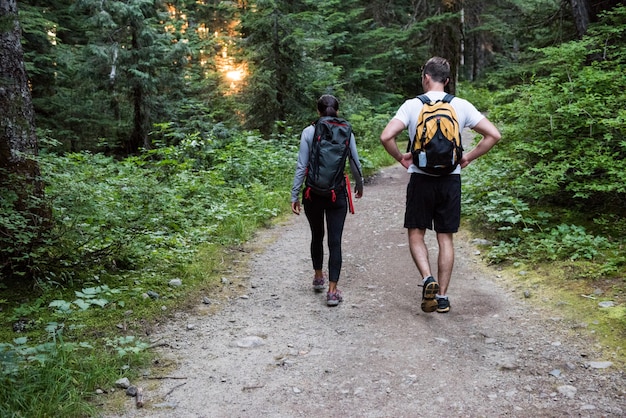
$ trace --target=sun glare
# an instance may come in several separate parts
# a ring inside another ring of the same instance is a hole
[[[200,39],[206,39],[212,34],[215,39],[215,45],[220,47],[215,55],[203,49],[199,50],[198,62],[202,67],[206,67],[213,61],[215,65],[215,69],[221,74],[222,80],[230,86],[230,92],[226,94],[236,93],[241,88],[244,81],[247,76],[247,65],[243,62],[236,62],[229,54],[229,47],[232,43],[229,38],[236,35],[236,27],[239,22],[233,19],[224,29],[225,33],[218,30],[211,30],[206,23],[198,23],[195,27],[195,31]],[[182,13],[172,5],[168,5],[168,11],[172,21],[179,20],[183,23],[175,26],[171,23],[165,25],[167,31],[173,33],[178,30],[181,34],[185,34],[189,26],[186,15]],[[190,42],[184,35],[180,40],[184,43]],[[195,0],[200,4],[205,4],[205,0]],[[205,73],[208,78],[210,72],[207,70]]]
[[[243,71],[241,70],[231,70],[226,73],[226,78],[231,81],[241,81],[243,77]]]

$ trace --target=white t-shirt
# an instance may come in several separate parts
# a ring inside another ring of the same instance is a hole
[[[456,111],[460,130],[462,130],[467,127],[472,128],[478,124],[484,117],[469,101],[456,97],[450,103]],[[406,100],[399,109],[394,117],[402,122],[407,127],[411,142],[415,136],[418,116],[423,106],[421,100],[417,98]],[[430,91],[425,94],[433,101],[444,99],[446,93],[441,91]],[[419,173],[428,174],[419,169],[418,167],[413,164],[408,169],[408,173]],[[462,168],[458,165],[455,170],[449,174],[460,174]]]

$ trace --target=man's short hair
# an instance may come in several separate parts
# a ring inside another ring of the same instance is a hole
[[[444,58],[440,57],[431,57],[426,63],[423,68],[423,74],[428,74],[433,80],[437,82],[444,83],[450,78],[450,65],[448,61]]]

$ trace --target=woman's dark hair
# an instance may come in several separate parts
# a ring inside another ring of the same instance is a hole
[[[427,61],[423,68],[423,74],[428,74],[433,80],[437,82],[444,83],[449,80],[450,76],[450,65],[448,61],[444,58],[440,57],[433,57]]]
[[[339,108],[339,103],[337,99],[332,95],[327,94],[320,97],[317,102],[317,108],[321,116],[330,116],[335,117],[337,116],[337,112]]]

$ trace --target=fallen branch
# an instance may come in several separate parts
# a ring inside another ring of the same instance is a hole
[[[164,396],[164,398],[166,398],[176,389],[185,385],[186,385],[187,382],[185,382],[175,386],[168,391]]]
[[[248,390],[262,388],[266,385],[263,384],[257,384],[253,385],[248,385],[243,387],[242,390]]]
[[[185,376],[145,376],[146,379],[158,379],[156,380],[163,379],[187,379],[187,377]]]

